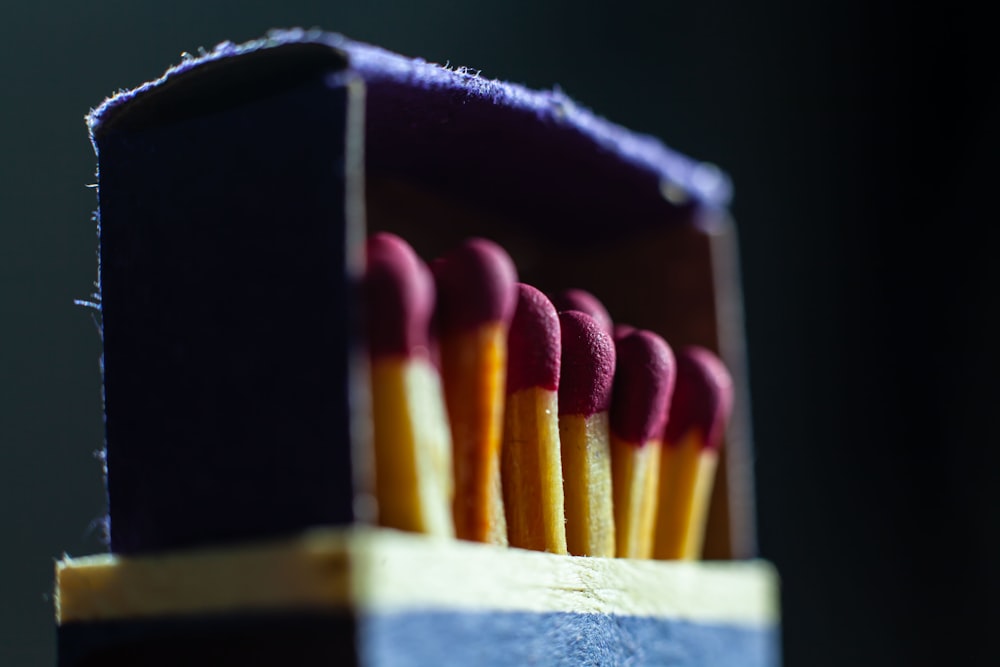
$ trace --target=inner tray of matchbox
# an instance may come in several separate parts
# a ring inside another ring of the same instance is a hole
[[[590,291],[605,304],[615,321],[658,332],[674,347],[695,344],[719,351],[722,328],[740,323],[720,321],[720,272],[713,262],[728,261],[711,247],[729,230],[726,224],[718,224],[712,230],[678,216],[674,219],[631,224],[609,215],[600,230],[580,234],[580,226],[565,217],[542,218],[526,213],[520,216],[508,206],[481,205],[493,196],[480,197],[479,203],[392,175],[369,170],[366,176],[366,232],[392,231],[408,241],[425,261],[431,261],[470,236],[482,236],[494,240],[506,249],[516,264],[520,280],[547,292],[573,287]],[[752,527],[735,525],[739,520],[728,511],[732,481],[723,464],[717,480],[706,537],[705,557],[725,560],[741,553],[733,544],[735,536],[753,532]],[[745,440],[731,429],[729,441]],[[573,206],[587,205],[585,192]],[[555,215],[559,203],[548,203]],[[591,202],[591,209],[602,209],[602,204]],[[743,425],[732,425],[737,432]]]

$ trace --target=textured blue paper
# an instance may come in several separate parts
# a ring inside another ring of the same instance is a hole
[[[703,667],[776,667],[780,662],[776,628],[711,624],[659,618],[563,613],[436,612],[380,615],[366,618],[360,622],[362,663],[382,667],[417,667],[429,665],[475,665],[479,667],[509,667],[515,665],[540,665],[574,667],[596,665]]]
[[[370,667],[511,667],[529,665],[561,666],[700,667],[776,667],[780,664],[777,628],[711,624],[659,618],[562,613],[436,612],[371,615],[356,619],[345,614],[264,614],[76,624],[60,627],[60,667],[79,667],[86,664],[114,667],[127,664],[223,667],[227,665],[356,665]]]

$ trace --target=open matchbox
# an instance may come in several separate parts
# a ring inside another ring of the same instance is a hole
[[[90,116],[99,163],[100,272],[110,553],[58,561],[55,573],[60,665],[403,665],[642,664],[773,666],[779,664],[777,576],[755,553],[745,366],[735,237],[727,211],[730,184],[718,169],[677,155],[654,140],[605,122],[558,92],[539,92],[400,56],[328,33],[288,31],[242,46],[228,44],[184,61],[159,79],[109,99]],[[380,230],[397,232],[424,257],[435,257],[469,236],[491,237],[511,253],[521,280],[547,291],[575,285],[595,293],[618,320],[658,332],[673,346],[699,344],[719,352],[735,377],[735,411],[723,448],[706,535],[705,562],[649,561],[562,556],[403,533],[372,526],[370,426],[356,292],[366,234]]]

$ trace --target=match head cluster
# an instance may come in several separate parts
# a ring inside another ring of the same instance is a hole
[[[389,233],[377,233],[367,241],[367,265],[363,292],[368,351],[373,363],[386,359],[406,360],[430,350],[440,351],[441,385],[428,385],[427,391],[444,391],[454,453],[455,507],[462,506],[472,539],[493,540],[484,524],[496,521],[497,507],[503,504],[487,486],[493,487],[503,438],[505,409],[508,430],[515,413],[533,421],[525,402],[526,390],[548,392],[557,415],[555,446],[558,450],[558,432],[574,433],[562,420],[583,418],[605,426],[607,440],[641,449],[649,445],[668,447],[695,437],[705,452],[719,447],[732,404],[732,382],[722,362],[705,348],[685,347],[675,353],[661,335],[615,321],[597,296],[577,288],[547,294],[519,281],[515,265],[503,248],[488,239],[471,238],[426,265],[404,239]],[[463,492],[463,483],[495,506],[474,517],[457,496]],[[513,458],[519,467],[542,456],[524,454]],[[557,474],[569,494],[572,483],[555,464]],[[527,432],[552,432],[543,425],[533,425]],[[465,358],[474,381],[462,376]],[[373,396],[390,394],[376,387]],[[450,482],[437,484],[438,488],[452,488]],[[548,469],[539,479],[553,477]],[[555,412],[546,406],[540,413]]]

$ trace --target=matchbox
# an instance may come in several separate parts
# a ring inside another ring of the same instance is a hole
[[[61,666],[133,664],[616,664],[777,665],[778,651],[777,577],[755,554],[750,437],[735,229],[727,212],[730,184],[721,172],[602,119],[558,92],[538,92],[398,55],[327,33],[290,31],[242,46],[224,44],[167,72],[163,77],[106,101],[89,117],[99,165],[99,205],[110,554],[60,561],[56,581]],[[703,562],[667,562],[561,556],[413,535],[372,527],[370,428],[358,294],[364,238],[373,231],[394,231],[431,259],[469,236],[489,237],[508,251],[522,280],[545,291],[577,286],[597,295],[616,319],[657,332],[673,346],[697,344],[720,353],[735,379],[734,415],[727,433],[712,502]]]

